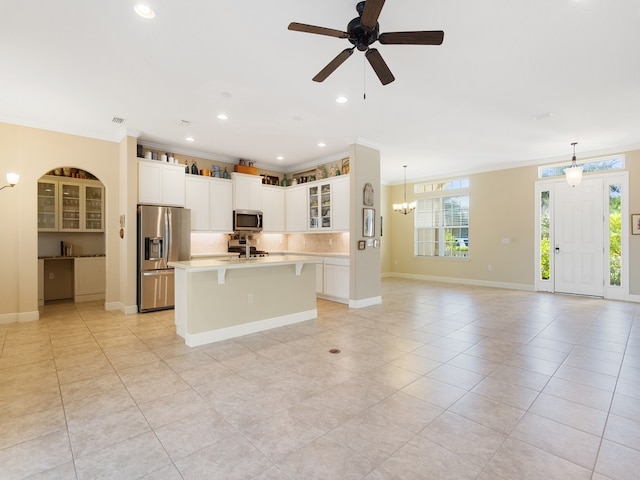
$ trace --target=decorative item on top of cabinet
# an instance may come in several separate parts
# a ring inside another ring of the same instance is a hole
[[[349,173],[349,158],[346,158],[342,160],[342,172],[340,172],[344,175]]]

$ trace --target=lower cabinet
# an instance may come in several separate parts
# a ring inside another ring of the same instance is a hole
[[[317,286],[317,293],[319,297],[339,302],[348,304],[350,293],[350,273],[349,258],[344,258],[326,257],[322,266],[322,291],[319,291],[318,280],[318,270],[316,270]]]
[[[74,259],[74,301],[79,302],[86,301],[101,300],[105,298],[106,280],[106,266],[105,257],[79,257]]]

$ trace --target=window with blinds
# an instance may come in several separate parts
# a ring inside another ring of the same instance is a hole
[[[440,184],[416,185],[416,191],[421,190],[422,195],[416,198],[417,206],[414,213],[415,231],[415,256],[430,256],[468,258],[469,254],[469,198],[468,189],[469,183],[467,179],[461,179]]]

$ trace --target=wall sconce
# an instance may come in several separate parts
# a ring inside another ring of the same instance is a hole
[[[10,187],[14,187],[19,181],[20,175],[14,172],[7,172],[6,177],[7,185],[1,187],[0,190],[2,190],[5,188]]]

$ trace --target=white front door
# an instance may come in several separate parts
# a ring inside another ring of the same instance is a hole
[[[555,290],[555,292],[597,296],[604,296],[604,233],[603,178],[585,178],[577,187],[571,187],[565,182],[555,183],[554,220],[554,230]]]

